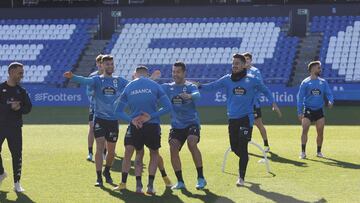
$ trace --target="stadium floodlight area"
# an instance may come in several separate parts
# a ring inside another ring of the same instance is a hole
[[[171,65],[178,60],[184,61],[187,65],[188,71],[188,78],[206,81],[210,81],[229,73],[232,55],[233,53],[250,52],[253,54],[253,63],[261,70],[266,83],[286,84],[289,80],[297,46],[299,39],[296,37],[290,37],[284,32],[281,29],[284,24],[288,22],[288,17],[259,17],[255,18],[241,17],[225,17],[221,18],[130,18],[121,20],[121,32],[114,35],[106,50],[114,55],[117,68],[116,73],[130,79],[134,68],[139,64],[147,65],[151,69],[160,69],[164,78],[171,78]]]
[[[44,84],[58,86],[62,86],[65,79],[62,77],[62,73],[75,65],[83,49],[91,37],[88,29],[97,23],[96,19],[14,19],[6,20],[2,19],[0,22],[0,81],[6,80],[7,74],[7,65],[13,61],[18,61],[24,64],[25,74],[23,82],[31,84]]]
[[[360,80],[360,16],[314,16],[312,19],[311,32],[318,32],[323,33],[323,40],[320,55],[320,60],[326,62],[322,65],[324,78],[328,78],[329,83],[344,83],[359,82]]]

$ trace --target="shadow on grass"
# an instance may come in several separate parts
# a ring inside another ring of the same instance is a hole
[[[123,201],[126,202],[130,203],[137,202],[135,203],[146,202],[151,202],[158,203],[162,202],[171,203],[183,203],[183,202],[178,196],[173,194],[173,191],[169,188],[166,189],[164,193],[160,196],[154,195],[156,196],[148,196],[144,194],[140,194],[132,191],[126,190],[124,190],[120,192],[112,191],[114,190],[104,187],[100,188],[112,196],[118,198]]]
[[[282,157],[275,153],[271,152],[269,152],[270,156],[266,157],[271,161],[280,163],[289,164],[300,167],[308,167],[307,164],[307,163],[294,160],[289,159]],[[260,158],[264,158],[263,157],[262,155],[252,154],[254,153],[249,153],[249,155]]]
[[[325,164],[330,166],[334,166],[342,168],[351,169],[360,169],[360,164],[353,163],[347,162],[325,157],[326,158],[312,159],[306,159],[308,160],[316,162]]]
[[[0,201],[1,203],[10,202],[8,203],[14,202],[29,203],[33,203],[34,201],[29,198],[26,194],[22,193],[16,193],[17,197],[17,199],[15,200],[8,200],[7,197],[7,193],[10,193],[6,191],[0,191]]]
[[[205,203],[215,202],[218,203],[218,202],[225,203],[234,203],[236,202],[232,200],[227,197],[216,195],[218,194],[213,193],[208,189],[203,189],[202,191],[206,192],[205,193],[204,195],[196,194],[191,193],[191,192],[186,189],[182,189],[181,192],[186,196],[190,198],[193,198],[198,199],[204,202]]]
[[[250,184],[250,186],[244,186],[247,188],[251,191],[266,198],[275,202],[282,202],[301,203],[308,203],[308,201],[300,200],[288,195],[286,195],[279,193],[268,191],[262,190],[260,186],[260,184],[249,182],[245,182]],[[320,199],[314,202],[320,203],[324,203],[328,201],[327,200],[323,198]]]

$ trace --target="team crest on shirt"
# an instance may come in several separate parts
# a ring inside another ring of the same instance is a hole
[[[186,86],[184,86],[183,91],[185,94],[187,90]]]
[[[116,89],[112,87],[105,87],[103,90],[103,94],[106,96],[112,96],[116,94]]]
[[[246,93],[246,89],[242,87],[235,87],[233,90],[233,94],[236,95],[245,95]]]
[[[6,89],[2,89],[2,92],[7,92],[7,90]]]
[[[184,103],[183,97],[182,99],[179,95],[177,95],[175,96],[171,99],[172,104],[176,105],[180,105]]]
[[[321,95],[321,91],[319,89],[315,88],[316,89],[312,89],[311,92],[312,95],[317,96]]]

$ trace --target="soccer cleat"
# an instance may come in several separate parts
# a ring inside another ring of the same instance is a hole
[[[170,188],[173,190],[185,189],[185,184],[182,182],[180,181],[178,182]]]
[[[127,189],[126,188],[126,183],[122,183],[122,181],[118,186],[113,189],[115,191],[119,191]]]
[[[299,157],[301,159],[306,159],[306,153],[305,152],[301,152],[301,153]]]
[[[3,180],[7,177],[7,173],[4,171],[5,172],[1,175],[0,176],[0,185],[1,185]]]
[[[244,180],[243,179],[239,177],[236,183],[236,186],[241,187],[239,186],[244,186]]]
[[[172,185],[171,181],[168,176],[166,176],[162,178],[164,179],[163,180],[167,188],[168,187],[172,187]]]
[[[203,178],[198,178],[198,181],[196,185],[196,189],[201,190],[199,189],[204,189],[207,184],[206,180]]]
[[[322,152],[317,152],[316,156],[320,158],[324,158],[324,154],[323,156]]]
[[[92,161],[93,157],[93,154],[91,153],[89,153],[87,157],[88,162],[89,161]]]
[[[151,195],[155,195],[156,192],[153,186],[148,186],[148,188],[146,194]]]
[[[25,191],[24,187],[23,189],[22,187],[20,183],[21,182],[16,182],[14,185],[14,191],[16,192],[20,192],[20,193]]]
[[[98,179],[94,185],[96,187],[102,187],[103,186],[103,182],[102,179]]]
[[[264,150],[266,153],[270,152],[270,147],[269,146],[265,146],[264,149]]]
[[[105,177],[106,181],[106,183],[111,183],[109,184],[113,183],[113,179],[112,181],[111,175],[109,171],[103,171],[103,176]]]

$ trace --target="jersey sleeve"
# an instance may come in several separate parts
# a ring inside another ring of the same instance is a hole
[[[162,89],[160,85],[158,85],[158,90],[157,95],[159,102],[161,106],[161,108],[159,110],[155,112],[150,114],[151,118],[159,117],[165,114],[170,112],[172,109],[171,103],[168,97],[165,93],[163,89]]]
[[[198,89],[195,85],[191,84],[193,85],[190,85],[191,95],[192,100],[195,101],[199,99],[200,99],[201,95],[200,97],[200,93]]]
[[[131,121],[131,119],[129,115],[125,113],[124,109],[125,109],[128,100],[127,99],[126,88],[122,93],[120,97],[115,101],[116,106],[115,109],[115,114],[117,119],[126,121],[130,123]]]
[[[305,95],[306,85],[304,82],[302,82],[299,88],[299,90],[297,96],[297,114],[300,115],[301,115],[304,107],[304,99]]]
[[[95,80],[94,78],[96,77],[86,77],[74,75],[71,79],[72,82],[73,80],[73,82],[85,85],[95,85]]]
[[[274,102],[274,98],[271,92],[267,86],[260,80],[258,78],[254,78],[256,85],[258,90],[262,93],[269,99],[270,103],[273,103]]]
[[[210,91],[219,89],[225,87],[225,80],[227,77],[228,76],[223,76],[223,77],[213,82],[205,84],[200,85],[199,88],[200,89],[207,91]]]
[[[333,104],[334,102],[334,98],[331,90],[327,81],[325,81],[325,94],[328,100]]]

